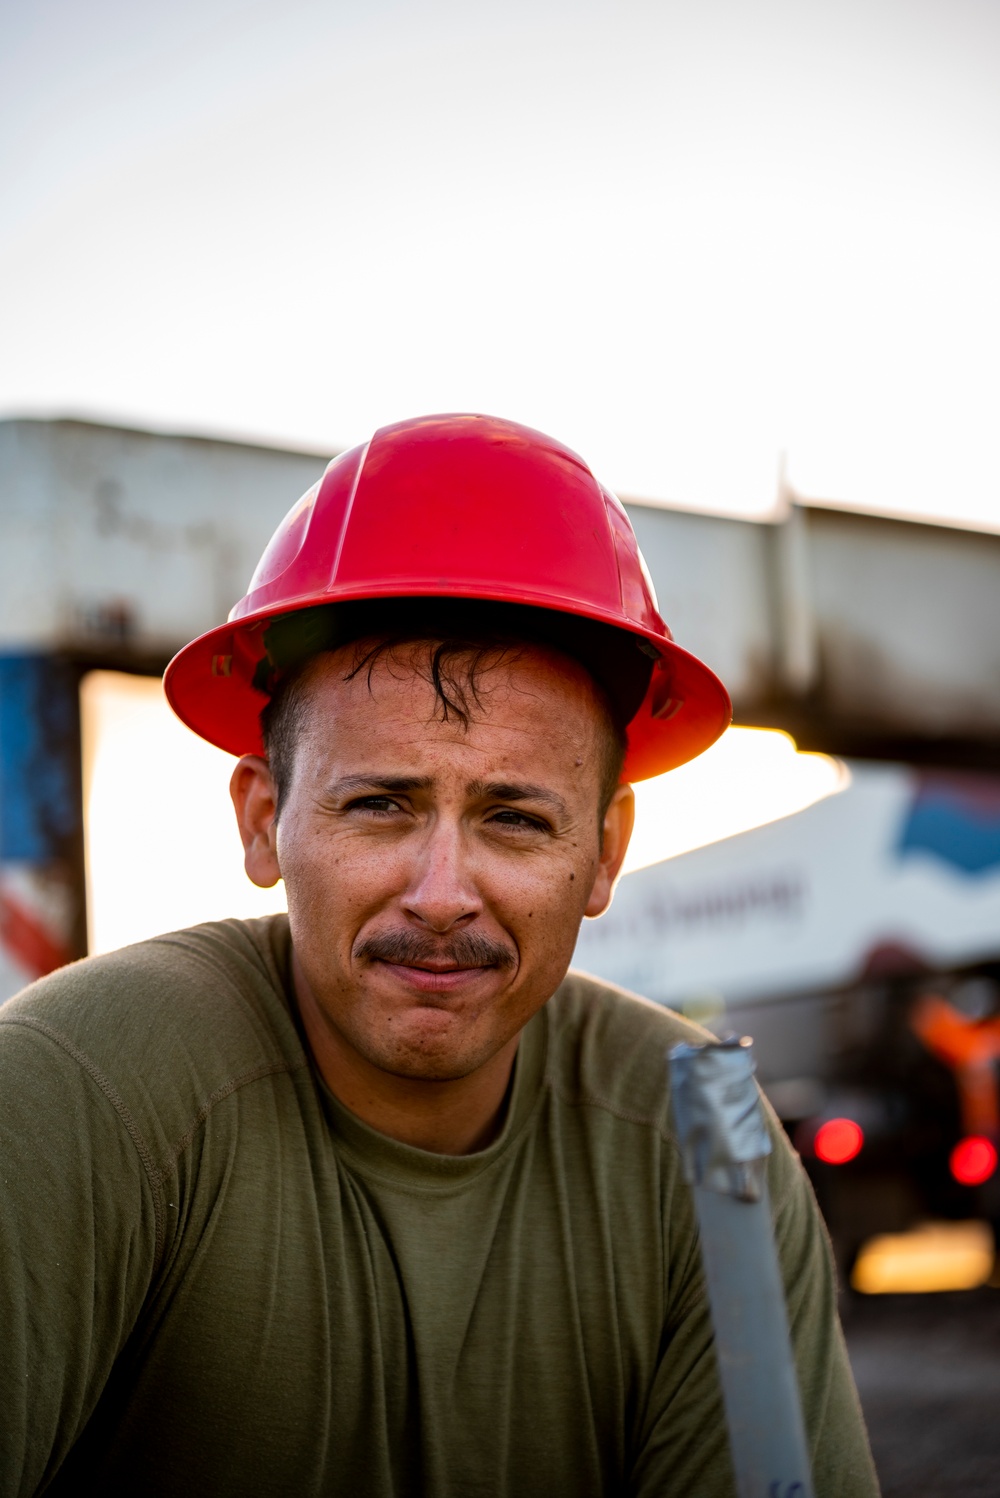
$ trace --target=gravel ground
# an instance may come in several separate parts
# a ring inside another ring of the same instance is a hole
[[[885,1498],[1000,1498],[1000,1290],[986,1290],[919,1296],[854,1297],[844,1312],[845,1333]]]

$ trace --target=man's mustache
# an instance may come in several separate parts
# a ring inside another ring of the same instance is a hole
[[[509,947],[480,933],[460,931],[444,939],[405,930],[396,931],[372,934],[356,945],[353,955],[356,959],[378,961],[400,965],[419,966],[431,961],[452,963],[459,968],[493,967],[504,971],[516,966],[516,955]]]

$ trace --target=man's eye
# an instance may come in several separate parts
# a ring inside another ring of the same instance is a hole
[[[357,799],[349,803],[348,810],[355,810],[363,812],[368,812],[378,815],[390,814],[400,810],[399,803],[388,797],[371,796]]]
[[[547,831],[546,824],[539,819],[522,812],[511,809],[502,809],[493,813],[489,819],[491,823],[498,824],[502,826],[531,831]]]

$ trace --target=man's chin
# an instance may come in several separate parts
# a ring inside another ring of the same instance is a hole
[[[482,1033],[475,1024],[447,1009],[420,1007],[395,1015],[392,1023],[377,1036],[369,1037],[367,1046],[355,1043],[369,1062],[388,1074],[415,1081],[440,1082],[457,1081],[469,1076],[489,1061],[506,1043],[507,1036]]]
[[[387,1058],[382,1070],[401,1081],[435,1084],[445,1084],[459,1082],[465,1079],[478,1069],[478,1064],[451,1058]]]

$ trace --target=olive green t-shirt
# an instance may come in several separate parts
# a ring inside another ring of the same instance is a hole
[[[287,918],[195,927],[63,969],[0,1009],[0,1494],[259,1495],[464,1498],[585,1498],[599,1493],[714,1498],[733,1488],[695,1227],[666,1108],[664,1049],[699,1033],[671,1012],[572,974],[522,1034],[504,1130],[477,1154],[450,1158],[399,1144],[369,1129],[330,1096],[310,1063],[293,1009]],[[829,1251],[804,1175],[777,1130],[769,1181],[819,1498],[863,1498],[877,1490],[836,1316]]]

